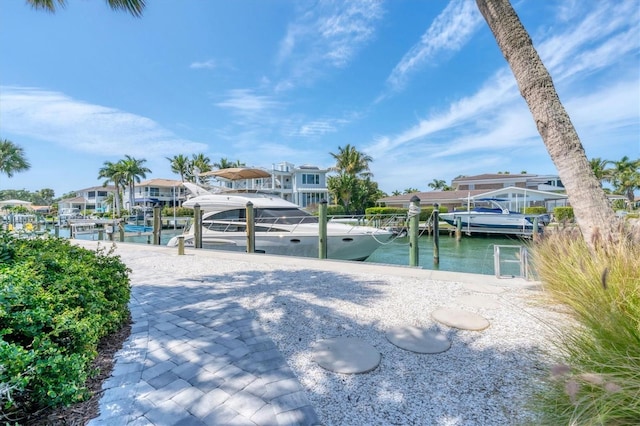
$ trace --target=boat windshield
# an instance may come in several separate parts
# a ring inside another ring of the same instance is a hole
[[[300,209],[294,208],[266,208],[268,209],[257,208],[254,212],[256,223],[269,223],[288,224],[317,223],[318,218]],[[206,217],[204,220],[209,221],[237,221],[244,222],[246,219],[246,208],[227,210]]]

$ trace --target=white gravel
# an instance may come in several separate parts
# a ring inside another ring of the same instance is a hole
[[[540,291],[530,288],[524,280],[498,280],[489,276],[455,274],[457,281],[442,281],[432,278],[437,273],[409,268],[383,267],[360,263],[335,262],[205,251],[188,251],[186,256],[178,256],[177,251],[159,247],[119,244],[118,253],[133,271],[134,281],[144,278],[145,274],[168,274],[177,278],[196,278],[210,284],[214,297],[230,300],[253,312],[285,357],[305,389],[324,425],[504,425],[536,423],[535,418],[525,405],[536,386],[536,378],[547,371],[553,349],[550,342],[557,334],[557,326],[567,320],[555,310],[545,306]],[[372,344],[383,355],[379,367],[369,373],[354,375],[336,374],[323,369],[312,360],[314,342],[331,337],[358,337]],[[385,332],[393,327],[407,325],[435,329],[447,335],[452,344],[448,351],[438,354],[418,354],[400,349],[386,339]],[[429,314],[441,307],[464,309],[482,315],[491,325],[483,331],[464,331],[438,325]],[[504,286],[506,290],[498,294],[482,293],[483,299],[492,299],[500,305],[490,308],[463,306],[466,295],[475,294],[469,282]]]

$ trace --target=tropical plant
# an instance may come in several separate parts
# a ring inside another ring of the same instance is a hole
[[[542,416],[537,424],[554,425],[635,425],[640,424],[640,315],[640,245],[621,237],[604,250],[600,248],[591,249],[583,240],[565,232],[557,232],[543,239],[533,256],[535,270],[544,284],[547,296],[564,305],[563,311],[571,315],[573,321],[565,321],[554,343],[558,346],[560,356],[541,379],[543,385],[534,401]]]
[[[131,210],[135,204],[135,184],[141,182],[141,178],[146,178],[146,174],[151,172],[151,170],[143,165],[146,161],[146,159],[136,159],[126,154],[124,159],[120,161],[121,166],[124,173],[123,177],[124,179],[124,183],[128,186],[129,192],[129,209]]]
[[[433,179],[433,181],[427,185],[435,191],[446,191],[451,190],[450,186],[448,186],[445,180],[437,179]]]
[[[597,179],[601,182],[609,182],[611,177],[611,169],[607,168],[611,163],[611,161],[602,159],[598,157],[589,160],[590,167],[594,174]]]
[[[188,180],[192,182],[201,183],[208,183],[208,177],[200,176],[201,174],[212,170],[211,159],[202,153],[198,154],[193,154],[191,161]]]
[[[374,160],[369,156],[359,151],[348,143],[344,148],[338,147],[339,153],[329,153],[336,161],[336,165],[330,169],[338,174],[336,175],[327,177],[327,187],[334,198],[336,203],[343,206],[347,214],[356,211],[364,212],[365,208],[375,204],[375,197],[379,197],[383,193],[379,189],[377,183],[370,180],[372,174],[369,169],[369,163]]]
[[[105,179],[103,186],[107,186],[111,181],[115,187],[115,206],[116,216],[120,217],[121,209],[121,191],[123,191],[126,185],[125,172],[124,168],[121,162],[114,163],[109,161],[105,161],[102,168],[99,170],[98,179]]]
[[[610,177],[610,181],[614,188],[615,192],[625,195],[627,198],[629,206],[633,206],[635,201],[635,190],[640,188],[640,159],[630,160],[628,156],[625,156],[619,161],[610,162],[613,164],[613,168],[609,170]]]
[[[402,192],[398,190],[394,190],[392,193],[393,196],[397,196],[402,194]]]
[[[587,244],[593,247],[606,242],[617,237],[617,221],[606,195],[592,170],[576,131],[556,92],[552,79],[534,47],[530,37],[512,6],[508,0],[476,0],[477,5],[493,34],[516,79],[521,94],[527,103],[542,139],[564,185],[570,202],[574,209],[577,223]]]
[[[349,175],[363,177],[368,176],[372,176],[369,169],[369,163],[373,161],[372,157],[359,151],[354,147],[348,144],[344,148],[338,147],[339,153],[329,153],[336,160],[336,164],[332,169],[332,170]]]
[[[419,189],[411,187],[404,189],[403,194],[410,194],[420,192]]]
[[[171,171],[174,173],[179,174],[182,182],[184,182],[187,175],[188,175],[190,167],[190,159],[184,155],[180,154],[173,157],[165,157],[170,162],[171,166]]]
[[[247,165],[239,160],[234,161],[236,162],[230,161],[226,158],[221,158],[219,162],[214,163],[213,166],[219,169],[233,168],[240,167],[244,167]]]
[[[108,5],[115,10],[123,10],[128,12],[135,17],[140,17],[145,7],[145,0],[107,0]],[[66,0],[27,0],[25,1],[35,9],[42,9],[52,13],[56,12],[57,5],[64,8],[66,5]]]
[[[4,174],[9,178],[13,177],[14,173],[29,170],[30,165],[25,156],[23,148],[6,139],[2,139],[0,142],[0,172]]]

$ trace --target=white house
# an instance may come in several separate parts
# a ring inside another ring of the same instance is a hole
[[[176,206],[180,206],[182,202],[186,200],[186,195],[187,191],[180,180],[173,180],[156,178],[137,183],[134,190],[134,206],[146,208],[150,208],[157,204],[163,207],[167,206],[171,207]],[[131,210],[130,201],[129,189],[127,188],[124,193],[123,198],[123,204],[125,209]]]
[[[58,211],[62,211],[64,209],[78,209],[85,215],[89,212],[109,212],[111,207],[107,201],[108,196],[115,193],[115,186],[108,185],[110,186],[100,186],[87,188],[75,191],[76,197],[64,199],[58,202]]]

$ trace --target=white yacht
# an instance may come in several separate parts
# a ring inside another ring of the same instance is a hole
[[[247,240],[246,229],[246,209],[248,201],[253,204],[255,220],[255,251],[261,253],[310,257],[318,257],[319,247],[319,228],[318,217],[311,215],[296,205],[271,194],[252,192],[217,193],[205,192],[199,187],[195,193],[200,194],[184,202],[182,206],[192,208],[197,204],[203,212],[202,241],[203,248],[216,248],[246,251]],[[331,259],[352,260],[364,260],[382,244],[390,240],[393,234],[389,231],[367,226],[358,226],[328,221],[327,227],[327,257]],[[194,247],[194,229],[193,224],[185,230],[184,245]],[[168,242],[168,246],[178,246],[178,237],[174,237]],[[191,192],[195,191],[188,186]]]
[[[439,215],[440,219],[455,227],[459,218],[462,230],[468,233],[491,233],[511,235],[531,235],[534,231],[534,221],[535,217],[539,217],[539,222],[538,231],[540,232],[549,221],[548,215],[528,215],[512,212],[499,203],[507,200],[493,198],[484,198],[474,200],[474,206],[462,211],[456,211],[448,213],[443,213]]]

